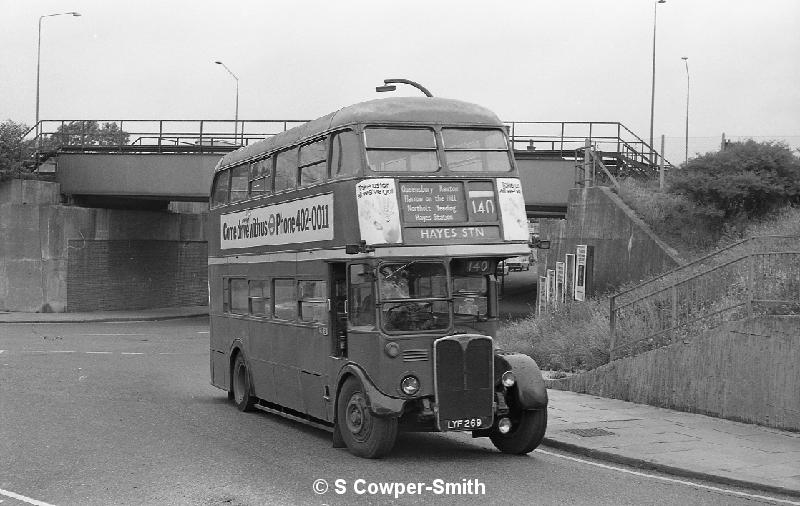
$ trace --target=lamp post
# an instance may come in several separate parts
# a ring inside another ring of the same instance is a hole
[[[384,86],[380,86],[376,87],[376,92],[382,92],[395,91],[396,89],[395,83],[402,84],[407,84],[416,88],[428,97],[434,97],[425,87],[418,83],[410,80],[404,79],[384,79]]]
[[[236,140],[238,135],[238,120],[239,98],[239,80],[237,76],[221,61],[215,61],[216,64],[222,65],[229,74],[235,79],[236,85],[235,108],[235,113],[234,136],[234,140]]]
[[[41,45],[42,22],[44,18],[65,15],[70,15],[76,17],[82,16],[78,12],[70,11],[72,12],[57,13],[39,16],[38,27],[37,60],[36,87],[36,108],[35,115],[37,138],[37,140],[40,133],[39,119],[40,105],[40,67]]]
[[[685,64],[687,82],[686,101],[686,111],[685,134],[685,164],[688,163],[688,150],[689,116],[689,104],[690,82],[690,77],[688,65],[688,57],[681,57]]]
[[[651,153],[651,163],[653,156],[653,147],[654,113],[655,80],[656,60],[656,36],[657,8],[658,4],[666,3],[666,0],[658,0],[654,3],[653,32],[652,65],[652,74],[651,97],[650,119],[649,142]]]

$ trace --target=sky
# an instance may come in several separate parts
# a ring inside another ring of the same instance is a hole
[[[656,6],[655,0],[504,0],[492,2],[468,0],[240,0],[233,2],[198,0],[0,0],[0,122],[8,119],[33,125],[35,117],[38,21],[43,15],[77,10],[82,16],[53,16],[42,20],[40,68],[40,115],[42,119],[232,119],[235,111],[235,81],[215,60],[221,60],[239,77],[239,119],[312,119],[354,103],[387,96],[374,91],[384,78],[405,78],[419,82],[437,96],[477,103],[494,110],[503,121],[619,121],[647,142],[649,136],[654,20],[657,28],[656,49],[654,138],[666,137],[668,159],[683,162],[687,95],[687,72],[682,56],[688,57],[689,125],[689,156],[717,149],[722,134],[734,139],[781,140],[800,148],[800,0],[670,0]],[[394,96],[419,96],[415,88],[400,85]]]

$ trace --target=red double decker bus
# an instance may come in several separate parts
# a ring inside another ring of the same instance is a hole
[[[210,362],[212,384],[227,391],[239,410],[257,407],[313,422],[333,430],[333,443],[363,457],[380,457],[391,450],[398,431],[471,431],[475,437],[487,436],[503,453],[530,453],[542,440],[546,427],[547,392],[536,363],[529,356],[496,350],[493,340],[498,324],[498,292],[495,271],[500,260],[529,253],[529,235],[521,187],[504,126],[493,113],[477,105],[441,98],[391,98],[356,104],[224,156],[215,169],[209,216]]]

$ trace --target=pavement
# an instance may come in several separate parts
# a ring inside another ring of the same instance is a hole
[[[685,477],[800,497],[800,433],[786,431],[712,417],[589,395],[549,389],[548,427],[544,442],[548,446],[599,459]],[[83,323],[88,322],[165,320],[208,315],[208,306],[185,307],[130,311],[103,311],[88,313],[32,313],[0,312],[0,323]]]

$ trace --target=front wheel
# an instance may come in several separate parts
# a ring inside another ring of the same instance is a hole
[[[398,427],[397,417],[379,417],[374,415],[369,408],[363,386],[356,378],[351,377],[346,380],[339,393],[337,405],[337,422],[340,433],[345,444],[352,453],[358,456],[368,458],[379,458],[385,455],[391,450],[395,443]]]
[[[510,432],[503,434],[495,427],[490,434],[490,438],[495,447],[504,453],[515,454],[526,454],[534,450],[541,442],[545,434],[547,423],[547,412],[545,407],[537,410],[524,410],[516,420],[512,419],[513,424]]]

